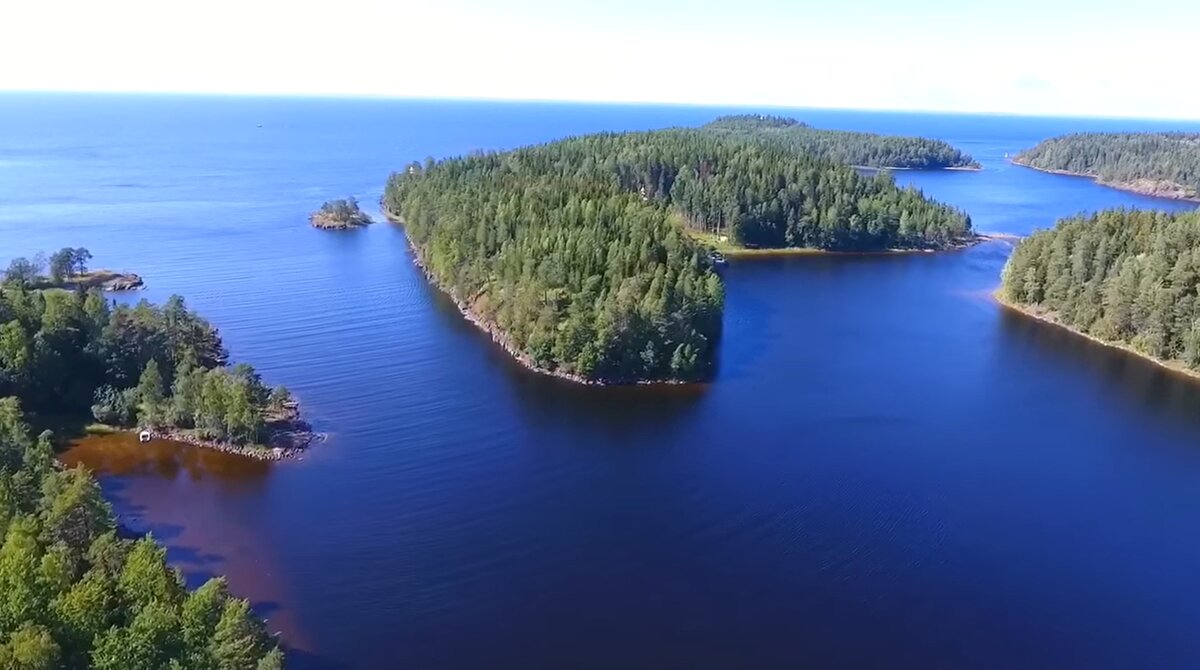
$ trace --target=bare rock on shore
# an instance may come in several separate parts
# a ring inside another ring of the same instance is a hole
[[[144,280],[138,275],[134,273],[122,273],[104,269],[96,269],[85,273],[71,276],[62,282],[61,287],[69,289],[79,289],[98,288],[105,291],[123,291],[138,290],[144,288]]]

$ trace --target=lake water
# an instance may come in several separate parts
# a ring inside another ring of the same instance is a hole
[[[731,263],[719,374],[709,386],[665,389],[583,388],[524,372],[462,319],[415,271],[400,230],[385,224],[345,235],[314,231],[305,216],[325,199],[350,195],[375,203],[388,173],[414,159],[526,144],[582,132],[699,124],[726,110],[664,107],[228,98],[0,95],[0,260],[67,245],[91,248],[96,265],[141,272],[155,301],[178,292],[219,327],[235,359],[253,362],[271,383],[288,384],[329,439],[302,461],[269,466],[224,457],[115,443],[67,456],[93,464],[126,524],[154,532],[192,582],[222,572],[285,634],[299,668],[709,668],[760,667],[1065,668],[1196,667],[1200,651],[1200,386],[1126,355],[1002,311],[988,298],[1011,247],[1002,241],[943,255],[774,259]],[[794,115],[818,126],[946,138],[984,163],[983,172],[901,173],[897,178],[970,212],[978,230],[1021,235],[1078,211],[1114,206],[1185,208],[1007,164],[1004,157],[1051,135],[1076,130],[1187,127],[1148,122],[795,110]]]

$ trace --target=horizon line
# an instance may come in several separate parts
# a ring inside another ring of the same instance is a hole
[[[373,100],[407,102],[439,102],[614,106],[645,106],[751,110],[797,110],[897,114],[928,114],[1059,119],[1091,119],[1095,120],[1173,122],[1200,124],[1200,117],[1167,117],[1085,114],[1061,114],[1038,112],[989,111],[917,108],[879,108],[812,105],[792,105],[777,103],[724,103],[635,100],[596,100],[548,98],[515,98],[468,96],[429,96],[367,93],[255,92],[206,91],[93,90],[45,89],[0,89],[0,95],[158,96],[163,97],[336,100]]]

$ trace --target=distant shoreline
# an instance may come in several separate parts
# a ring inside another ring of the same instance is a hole
[[[943,248],[898,248],[856,251],[850,250],[833,250],[810,247],[791,247],[749,248],[732,246],[727,243],[714,244],[703,237],[695,235],[688,231],[689,235],[699,243],[713,246],[715,250],[728,258],[749,259],[794,256],[881,256],[950,253],[964,250],[987,241],[1009,239],[1014,236],[986,233],[974,233],[971,237],[954,240],[951,244]]]
[[[954,166],[927,168],[910,167],[851,165],[851,169],[876,172],[885,171],[903,171],[926,172],[951,171],[977,172],[984,171],[982,166]]]
[[[1136,182],[1119,182],[1106,180],[1095,174],[1039,167],[1014,157],[1009,160],[1011,164],[1048,174],[1077,177],[1090,179],[1099,185],[1134,194],[1176,201],[1200,203],[1200,194],[1191,194],[1189,187],[1165,180],[1143,179]],[[1145,185],[1138,184],[1143,181]]]
[[[1200,382],[1200,371],[1188,368],[1178,361],[1161,359],[1139,351],[1124,343],[1107,341],[1082,331],[1075,327],[1061,322],[1053,312],[1040,310],[1014,303],[1001,296],[1002,289],[998,288],[991,294],[993,299],[1002,307],[1021,315],[1056,327],[1086,339],[1096,344],[1109,348],[1119,350],[1137,357],[1142,360],[1150,362],[1165,370],[1183,375],[1192,380]]]

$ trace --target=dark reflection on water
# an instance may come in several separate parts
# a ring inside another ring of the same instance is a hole
[[[1200,430],[1200,379],[1155,364],[1130,352],[1096,343],[1059,327],[1024,316],[1011,310],[1002,309],[997,323],[1005,338],[1037,355],[1046,357],[1047,364],[1075,367],[1087,375],[1090,383],[1101,384],[1119,394],[1156,418]],[[1191,444],[1185,451],[1192,452]]]
[[[261,494],[273,469],[285,466],[165,440],[140,443],[134,433],[125,432],[77,438],[58,458],[68,467],[84,466],[100,476],[101,486],[125,530],[138,535],[149,533],[167,548],[167,559],[182,572],[188,586],[194,588],[213,576],[226,575],[236,593],[251,600],[256,612],[268,619],[272,631],[283,633],[299,654],[308,646],[305,635],[283,603],[288,591],[277,578],[271,549],[236,524],[225,524],[221,504],[233,498],[252,498]]]

